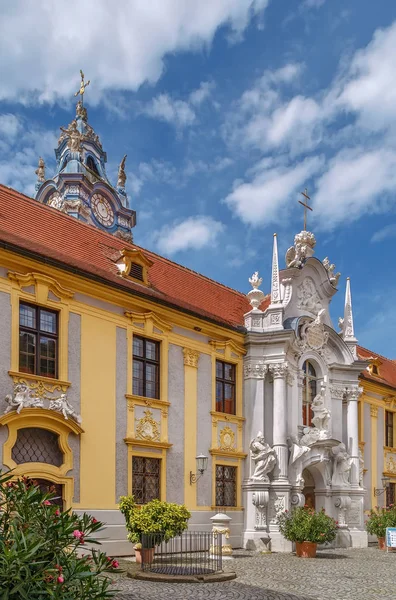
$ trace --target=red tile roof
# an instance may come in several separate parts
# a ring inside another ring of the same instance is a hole
[[[363,347],[358,346],[358,357],[364,360],[367,360],[371,358],[376,358],[379,360],[378,371],[378,375],[373,375],[367,369],[361,373],[363,378],[376,383],[383,384],[396,389],[396,362]]]
[[[245,295],[180,265],[137,246],[126,242],[91,225],[86,224],[0,184],[0,241],[53,260],[67,267],[77,269],[88,276],[95,276],[111,285],[116,285],[133,294],[145,295],[155,300],[163,302],[231,327],[243,326],[243,315],[251,309]],[[139,248],[154,264],[149,270],[150,288],[120,277],[115,262],[120,258],[120,251],[124,248]],[[264,305],[270,303],[267,298]]]

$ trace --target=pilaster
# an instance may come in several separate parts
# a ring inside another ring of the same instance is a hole
[[[190,477],[190,471],[195,472],[196,467],[195,463],[195,459],[197,451],[197,385],[199,352],[190,348],[183,348],[184,366],[184,400],[185,404],[184,421],[185,440],[184,443],[184,481],[189,483]],[[196,485],[185,485],[185,503],[189,509],[196,508],[196,495],[197,489]]]
[[[288,458],[287,435],[287,424],[286,379],[288,372],[288,365],[286,361],[279,363],[269,363],[269,370],[273,377],[273,446],[277,456],[278,464],[274,472],[275,476],[275,480],[287,480],[288,472]]]

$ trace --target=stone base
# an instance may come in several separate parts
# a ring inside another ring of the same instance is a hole
[[[350,532],[348,528],[339,528],[336,535],[335,543],[335,547],[338,548],[350,548],[352,544],[351,536]]]
[[[367,532],[359,530],[355,530],[351,529],[350,532],[351,540],[351,544],[352,548],[366,548],[368,545],[368,536]]]
[[[267,551],[271,549],[271,540],[269,534],[265,531],[261,531],[258,530],[254,531],[248,531],[244,532],[243,539],[243,547],[247,550],[255,551],[260,552]]]
[[[293,550],[293,544],[289,541],[284,538],[280,532],[274,532],[270,534],[271,536],[270,548],[272,552],[282,552],[291,553]]]

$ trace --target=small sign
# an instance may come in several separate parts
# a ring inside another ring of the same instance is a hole
[[[389,527],[387,528],[386,529],[386,538],[385,536],[387,551],[388,549],[389,548],[396,548],[396,527]]]

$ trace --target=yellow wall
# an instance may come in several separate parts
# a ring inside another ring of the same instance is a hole
[[[81,465],[80,486],[80,501],[79,506],[83,508],[108,508],[115,507],[115,410],[116,404],[115,400],[116,346],[116,329],[113,323],[88,315],[82,315],[81,326],[81,415],[85,433],[81,438],[80,461]]]

